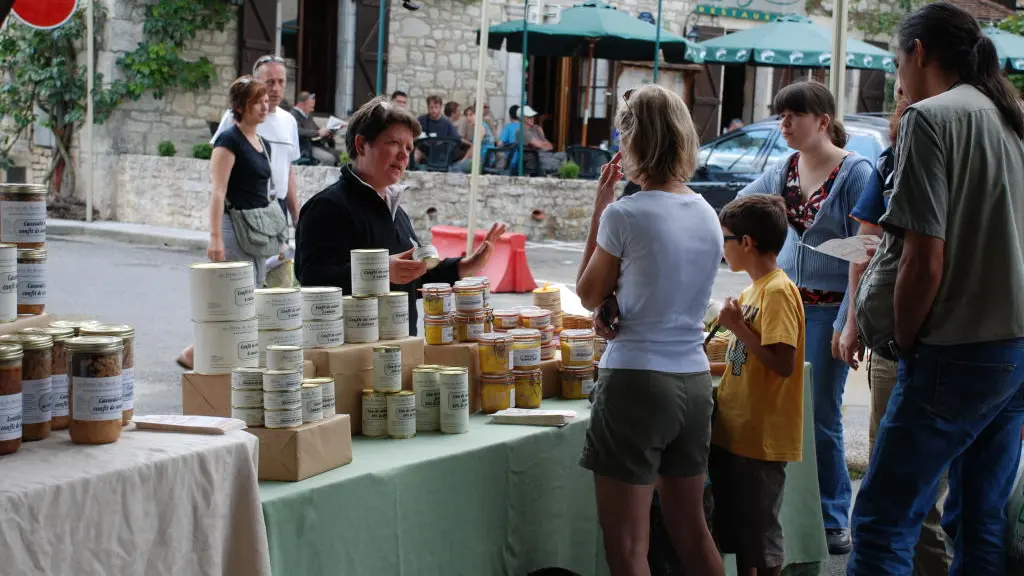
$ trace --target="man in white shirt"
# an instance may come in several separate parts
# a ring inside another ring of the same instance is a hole
[[[269,112],[264,122],[258,126],[257,133],[270,144],[272,176],[269,187],[270,200],[277,200],[286,216],[291,215],[292,224],[297,224],[299,213],[299,203],[292,163],[300,157],[298,130],[296,121],[290,113],[279,107],[285,92],[287,73],[284,60],[278,56],[269,55],[258,58],[253,69],[253,76],[267,85],[269,100]],[[211,145],[221,132],[231,127],[233,123],[231,110],[224,113],[217,131],[211,140]]]

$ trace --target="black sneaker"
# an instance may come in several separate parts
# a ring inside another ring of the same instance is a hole
[[[826,529],[826,537],[828,550],[831,555],[845,555],[851,553],[852,544],[849,530],[833,528],[831,529]]]

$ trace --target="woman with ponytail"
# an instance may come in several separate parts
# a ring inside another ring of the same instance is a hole
[[[813,81],[801,81],[783,88],[774,98],[773,109],[780,117],[780,129],[787,144],[797,151],[767,171],[756,181],[738,194],[780,194],[785,200],[790,227],[787,240],[777,262],[800,290],[805,310],[806,360],[811,363],[815,439],[822,515],[830,554],[847,554],[850,549],[849,520],[852,489],[845,458],[841,407],[848,367],[839,357],[839,336],[845,324],[845,295],[848,282],[847,262],[817,252],[810,248],[832,239],[857,235],[857,224],[848,217],[864,189],[875,173],[870,161],[856,153],[843,150],[848,137],[837,115],[834,97],[823,84]]]
[[[908,16],[900,26],[897,56],[900,84],[910,105],[903,114],[896,151],[895,182],[887,213],[880,219],[884,239],[857,289],[857,318],[863,340],[871,347],[885,346],[899,361],[898,379],[879,427],[868,470],[853,515],[853,551],[847,568],[850,576],[911,575],[914,562],[914,546],[944,470],[949,473],[949,496],[943,525],[953,537],[953,561],[950,574],[981,576],[1009,575],[1006,507],[1018,467],[1024,421],[1024,223],[1024,115],[1015,92],[1003,75],[992,43],[967,11],[942,1],[925,6]]]

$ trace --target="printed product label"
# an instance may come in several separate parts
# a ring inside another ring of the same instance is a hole
[[[46,303],[46,295],[45,264],[35,263],[17,265],[18,303],[26,305],[41,305]]]
[[[364,404],[363,409],[362,431],[364,436],[378,436],[386,434],[387,416],[387,410],[386,405],[382,406],[368,406]]]
[[[83,421],[100,421],[120,419],[123,408],[123,387],[121,376],[89,378],[85,377],[75,377],[73,391],[73,410],[72,419]]]
[[[254,305],[255,301],[255,289],[253,283],[245,286],[239,287],[234,289],[234,300],[237,307],[245,307]],[[240,280],[248,280],[251,276],[251,271],[249,272],[241,272],[237,274],[237,278],[232,278],[233,283]]]
[[[514,350],[514,356],[513,365],[517,367],[520,366],[537,366],[541,361],[540,347],[522,348],[518,348]]]
[[[281,428],[297,426],[302,424],[302,414],[301,410],[282,410],[278,411],[265,411],[264,416],[266,426],[270,428]]]
[[[17,289],[17,278],[18,278],[16,270],[12,271],[0,272],[0,293],[5,294],[15,294]]]
[[[5,441],[18,439],[22,437],[22,393],[13,394],[0,396],[0,441]]]
[[[450,326],[444,326],[441,330],[441,341],[444,343],[451,343],[454,339],[454,327]]]
[[[467,325],[467,334],[469,339],[476,339],[480,337],[484,332],[484,327],[483,323],[476,324],[472,323]]]
[[[301,318],[302,307],[299,305],[292,305],[290,306],[284,306],[277,308],[277,319],[281,321],[293,320]]]
[[[336,397],[333,390],[329,393],[323,394],[322,402],[323,408],[326,411],[333,412],[336,407]]]
[[[123,401],[122,411],[134,410],[134,392],[135,388],[134,367],[122,368]]]
[[[583,378],[581,386],[581,390],[583,395],[589,395],[594,388],[595,383],[593,378]]]
[[[594,354],[593,344],[574,344],[570,348],[570,362],[592,362]]]
[[[462,390],[453,390],[448,393],[448,411],[455,411],[464,410],[468,409],[468,391]]]
[[[51,377],[53,402],[52,417],[69,416],[68,378],[66,374],[56,374]]]
[[[23,413],[22,420],[23,424],[35,424],[50,421],[52,414],[52,382],[51,378],[36,380],[22,380],[23,390],[22,398],[23,404]]]
[[[440,388],[422,388],[415,393],[420,399],[420,404],[421,408],[439,408],[440,404]]]
[[[478,310],[484,307],[484,298],[482,293],[469,293],[465,294],[456,294],[455,298],[457,310]]]
[[[364,281],[371,282],[389,279],[389,267],[384,267],[382,268],[365,268],[360,271],[360,278]]]
[[[377,325],[377,316],[350,316],[345,319],[346,326],[351,329],[370,328],[375,328]]]
[[[329,302],[318,302],[310,305],[310,316],[313,318],[335,318],[342,315],[342,310],[340,301],[331,301]]]
[[[0,201],[0,242],[9,243],[33,243],[46,242],[46,202]]]

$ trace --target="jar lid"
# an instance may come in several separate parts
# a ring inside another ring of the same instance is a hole
[[[254,294],[266,295],[289,294],[299,293],[299,288],[259,288],[254,290]]]
[[[303,287],[299,289],[303,293],[331,293],[340,292],[342,288],[336,287],[324,286],[326,287]]]
[[[91,353],[105,353],[122,352],[124,347],[123,339],[119,337],[107,336],[80,336],[68,340],[66,346],[69,351]]]
[[[379,345],[372,348],[373,352],[386,352],[399,351],[402,349],[398,346],[388,345]]]
[[[312,382],[309,380],[303,380],[301,384],[301,388],[308,389],[312,389],[321,387],[322,382]]]
[[[378,297],[375,295],[358,295],[350,297],[354,300],[361,301],[369,301],[371,300],[376,301]]]
[[[123,338],[127,338],[134,337],[135,333],[135,328],[130,325],[122,325],[94,324],[90,323],[81,327],[78,333],[84,336],[117,336]]]
[[[49,323],[49,327],[58,328],[71,328],[77,333],[80,328],[92,322],[91,320],[60,320]]]
[[[75,329],[68,327],[44,326],[46,327],[33,327],[25,328],[19,332],[23,334],[46,335],[50,336],[54,342],[59,342],[67,340],[75,336]]]
[[[292,352],[302,350],[302,347],[298,346],[290,345],[270,345],[266,347],[266,351],[273,351]]]
[[[384,297],[384,296],[396,298],[398,297],[407,298],[409,293],[405,292],[397,291],[393,291],[385,294],[379,295],[379,297]]]
[[[19,360],[23,358],[23,349],[21,345],[14,343],[0,343],[0,361],[9,360]]]
[[[265,370],[264,373],[266,375],[284,375],[297,374],[301,372],[298,370]]]
[[[415,394],[413,391],[405,390],[404,390],[399,392],[388,394],[390,396],[405,397],[409,396],[413,396]]]
[[[45,260],[47,257],[47,250],[44,248],[18,248],[17,258],[20,260]]]
[[[363,396],[372,396],[376,394],[380,394],[383,395],[383,393],[379,393],[373,389],[363,389],[361,393],[362,393]]]
[[[450,366],[442,369],[441,372],[443,374],[468,374],[468,368],[462,367],[456,367]]]
[[[215,270],[238,269],[252,266],[252,262],[234,261],[224,261],[220,262],[204,262],[191,264],[188,268],[198,270]]]
[[[383,253],[387,254],[389,250],[385,249],[376,249],[370,248],[372,249],[353,249],[349,252],[354,253]]]
[[[563,330],[561,333],[561,337],[567,339],[573,339],[594,338],[594,331],[590,329],[570,329],[568,330]]]
[[[478,336],[478,345],[509,343],[515,338],[508,334],[500,333],[485,333]]]
[[[260,374],[262,375],[265,371],[265,369],[256,367],[237,367],[232,370],[233,373],[244,374]]]
[[[472,277],[465,277],[462,281],[468,282],[477,282],[486,286],[490,285],[490,280],[486,277],[481,277],[476,276]]]
[[[46,195],[48,191],[47,187],[44,185],[17,183],[19,184],[9,183],[0,184],[0,193],[13,194],[21,194]]]
[[[518,310],[513,310],[503,309],[501,310],[494,310],[493,313],[496,316],[513,316],[518,317],[520,314]]]
[[[442,368],[441,366],[433,365],[422,365],[414,368],[412,372],[415,373],[435,373],[439,372]]]
[[[424,317],[424,324],[431,324],[435,325],[440,324],[451,324],[451,317],[447,315],[435,316],[428,316],[430,315]]]
[[[528,310],[524,310],[520,312],[521,316],[531,318],[540,318],[552,315],[551,311],[543,309],[538,308],[536,309]]]
[[[455,282],[454,287],[455,290],[474,290],[483,288],[484,284],[478,280],[462,280]]]
[[[507,333],[516,339],[533,339],[542,337],[539,329],[523,328],[511,330]]]
[[[39,350],[48,349],[53,347],[53,339],[50,335],[40,334],[29,334],[17,333],[15,334],[9,334],[0,336],[0,342],[18,344],[25,350]]]
[[[322,377],[318,378],[302,379],[302,385],[310,384],[319,385],[333,383],[335,379],[327,377]]]
[[[451,285],[446,283],[427,283],[422,286],[422,290],[447,290],[451,289]]]

